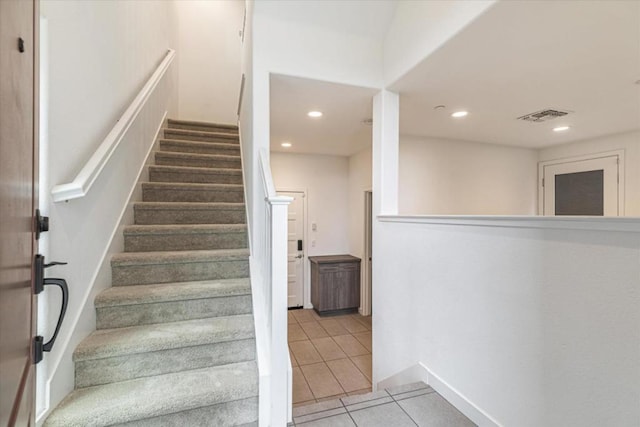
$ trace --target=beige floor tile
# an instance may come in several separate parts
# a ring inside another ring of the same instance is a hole
[[[308,322],[299,323],[304,332],[310,339],[326,337],[328,336],[327,332],[325,331],[317,321],[312,321]]]
[[[315,347],[322,357],[324,361],[334,360],[343,358],[347,358],[347,356],[330,336],[323,338],[319,338],[311,340]]]
[[[371,316],[363,316],[359,314],[353,314],[352,317],[354,319],[365,326],[367,330],[371,330]]]
[[[372,379],[372,358],[371,353],[367,355],[355,356],[351,358],[352,361],[365,376],[370,382]]]
[[[344,391],[326,364],[323,362],[319,363],[301,366],[301,369],[313,394],[316,399],[320,399],[345,393]]]
[[[372,350],[372,343],[371,345],[372,340],[372,336],[371,331],[367,331],[367,332],[358,333],[353,335],[370,353]]]
[[[307,340],[308,338],[299,324],[295,323],[296,324],[289,324],[288,327],[288,342]]]
[[[365,389],[358,390],[351,392],[349,392],[348,395],[349,396],[363,395],[366,394],[371,393],[372,389],[371,388],[367,388]]]
[[[296,359],[291,350],[292,349],[289,349],[289,353],[292,366],[292,367],[296,367],[299,366]]]
[[[340,399],[340,398],[348,396],[346,393],[341,393],[343,394],[340,394],[323,398],[319,399],[316,400],[319,402],[323,402]]]
[[[293,408],[310,405],[316,403],[316,402],[315,398],[314,400],[305,401],[303,402],[293,403]],[[294,398],[295,400],[295,397]]]
[[[350,392],[371,387],[369,380],[365,377],[351,360],[347,359],[340,359],[327,362],[329,368],[345,391]]]
[[[340,324],[352,334],[356,333],[365,332],[368,330],[367,326],[357,320],[351,316],[337,319]]]
[[[361,316],[358,320],[365,324],[370,329],[372,329],[372,316]]]
[[[312,314],[312,315],[315,320],[318,321],[324,319],[314,310],[312,309],[308,311]]]
[[[337,319],[325,319],[318,322],[329,335],[332,336],[345,335],[349,333],[338,321]]]
[[[297,323],[297,321],[294,316],[293,313],[293,311],[289,311],[288,310],[287,315],[288,324],[293,324]]]
[[[312,313],[314,311],[312,310],[299,309],[297,310],[292,310],[291,312],[298,323],[300,323],[314,321],[315,319]]]
[[[297,341],[289,343],[289,346],[299,366],[321,362],[324,361],[320,355],[316,350],[311,341],[307,340],[308,341]]]
[[[351,357],[360,355],[369,354],[369,351],[364,347],[351,335],[343,335],[339,336],[332,337],[334,340],[347,355]],[[298,358],[298,364],[300,361]]]
[[[314,397],[310,389],[300,368],[296,367],[292,369],[293,373],[293,404],[297,403],[314,400]]]

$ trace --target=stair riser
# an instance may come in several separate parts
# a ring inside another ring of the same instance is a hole
[[[236,174],[220,174],[198,173],[187,173],[175,172],[157,171],[150,168],[149,175],[150,182],[169,182],[192,183],[202,183],[225,184],[242,184],[242,176],[240,173]]]
[[[175,251],[190,250],[238,249],[247,248],[247,244],[248,238],[246,232],[238,233],[211,233],[189,234],[160,234],[138,235],[125,235],[125,252],[131,252]]]
[[[212,146],[183,144],[170,142],[160,141],[160,150],[172,152],[193,153],[199,154],[240,156],[240,150],[239,146],[227,146],[210,144]]]
[[[132,265],[120,266],[116,265],[112,266],[112,282],[113,286],[124,286],[128,285],[162,283],[194,281],[208,280],[212,280],[249,277],[249,264],[247,259],[241,260],[220,261],[210,260],[202,262],[180,263],[167,263],[147,265]]]
[[[169,123],[168,128],[171,129],[177,129],[199,131],[225,133],[236,135],[238,134],[238,130],[225,127],[220,127],[213,125],[184,124],[178,123]]]
[[[214,136],[191,134],[186,134],[182,132],[177,131],[175,132],[170,129],[166,129],[164,132],[164,139],[173,139],[191,141],[213,142],[224,143],[232,143],[239,144],[238,135],[230,133],[224,132],[224,135],[218,135]]]
[[[228,402],[221,404],[209,406],[153,418],[116,425],[112,427],[159,427],[214,426],[258,426],[258,397],[252,397],[244,399]]]
[[[244,339],[240,340],[172,349],[93,360],[80,361],[75,363],[76,381],[76,388],[86,387],[128,380],[143,377],[228,364],[243,361],[249,361],[255,359],[255,339]]]
[[[209,168],[216,168],[237,169],[241,169],[241,163],[239,159],[228,159],[206,158],[192,158],[166,155],[165,153],[157,152],[156,155],[156,165],[175,166],[202,167]]]
[[[244,201],[243,190],[206,190],[178,189],[166,189],[150,187],[143,188],[143,201],[154,202],[218,202],[241,203]]]
[[[96,307],[97,317],[97,329],[107,329],[131,326],[162,323],[186,320],[190,320],[251,313],[252,305],[250,294],[235,296],[163,302],[146,304],[137,304],[121,306],[101,307]]]
[[[225,210],[217,209],[185,210],[166,208],[168,209],[135,209],[135,223],[139,225],[185,224],[245,224],[245,214],[244,210]]]

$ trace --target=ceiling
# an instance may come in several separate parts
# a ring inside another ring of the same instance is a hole
[[[400,134],[538,148],[640,129],[640,84],[634,83],[640,80],[640,1],[535,1],[524,2],[500,1],[389,88],[400,93]],[[271,78],[271,149],[275,151],[349,156],[371,145],[371,128],[361,122],[372,116],[372,98],[377,90],[273,74]],[[394,10],[392,2],[382,2],[367,12],[372,14],[369,20],[352,20],[358,2],[282,2],[281,12],[321,25],[344,29],[353,23],[349,30],[364,36],[381,37],[380,27],[387,28]],[[517,120],[520,116],[549,108],[570,111],[570,115],[540,123]],[[469,110],[469,116],[455,120],[449,115],[456,110]],[[305,114],[312,109],[323,111],[324,117],[312,120]],[[567,132],[552,132],[553,128],[562,125],[571,126]],[[345,9],[344,20],[338,16],[334,7]],[[292,148],[280,147],[283,141],[292,142]],[[436,105],[445,105],[446,109],[434,110]]]
[[[536,148],[633,130],[640,129],[640,84],[635,84],[640,78],[640,1],[538,1],[516,2],[504,1],[498,3],[393,85],[390,89],[401,94],[400,128],[402,134],[465,140]],[[518,117],[548,108],[572,111],[570,115],[540,123],[518,121]],[[449,115],[455,110],[469,110],[469,116],[455,120]],[[553,133],[552,128],[561,125],[571,126],[571,130]],[[445,105],[446,109],[434,110],[436,105]]]
[[[321,154],[330,155],[349,156],[371,145],[371,126],[361,122],[372,117],[372,98],[378,90],[280,75],[271,75],[270,98],[271,124],[271,151]],[[324,112],[321,118],[309,118],[306,113],[313,110]],[[281,143],[287,141],[293,145],[289,148],[282,148]]]

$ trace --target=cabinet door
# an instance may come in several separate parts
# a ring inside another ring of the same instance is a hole
[[[342,270],[342,282],[343,288],[341,293],[344,297],[341,308],[357,308],[360,304],[360,289],[359,285],[360,277],[360,270],[357,264],[349,264],[348,267]]]
[[[341,287],[339,281],[341,280],[340,275],[340,270],[337,266],[331,265],[322,265],[320,273],[320,284],[319,288],[320,296],[320,311],[334,310],[338,309],[338,301],[341,299],[339,295]]]

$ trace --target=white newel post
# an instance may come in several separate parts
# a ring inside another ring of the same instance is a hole
[[[272,295],[271,326],[271,365],[272,369],[271,384],[271,427],[287,426],[290,403],[289,395],[291,378],[289,376],[289,359],[287,339],[287,239],[288,213],[288,205],[293,201],[291,197],[278,196],[267,198],[271,208],[271,228],[272,232],[270,249],[272,258],[271,273]]]

